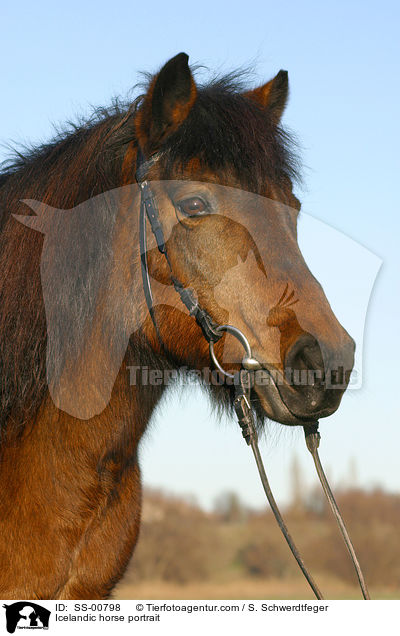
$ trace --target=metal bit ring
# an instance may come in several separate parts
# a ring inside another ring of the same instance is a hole
[[[242,360],[242,365],[245,369],[254,370],[261,368],[260,363],[252,357],[251,347],[245,335],[237,328],[231,325],[226,324],[224,325],[220,325],[215,328],[216,332],[225,331],[237,338],[242,345],[245,351],[245,355]],[[210,340],[209,346],[210,356],[213,362],[220,372],[227,377],[234,378],[235,376],[223,369],[216,357],[214,349],[214,343]]]

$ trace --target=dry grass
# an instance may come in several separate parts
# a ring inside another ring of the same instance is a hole
[[[314,596],[302,576],[283,538],[271,513],[241,510],[235,498],[230,512],[224,503],[223,510],[208,515],[196,505],[155,492],[146,493],[142,527],[139,543],[125,577],[115,590],[114,597],[120,599],[310,599]],[[377,491],[370,493],[358,490],[338,493],[338,499],[373,598],[378,599],[400,599],[400,548],[398,539],[400,523],[400,496]],[[286,510],[284,515],[304,559],[326,599],[360,599],[360,593],[350,559],[331,514],[319,500],[311,499]]]
[[[122,581],[117,587],[112,596],[116,599],[136,599],[141,600],[150,599],[180,600],[193,599],[206,600],[213,599],[217,600],[224,599],[234,600],[239,599],[298,600],[315,599],[305,582],[300,580],[284,581],[278,579],[258,580],[247,578],[224,583],[206,582],[182,584],[171,583],[162,581],[147,581],[134,585]],[[318,583],[326,599],[348,600],[361,598],[360,592],[357,587],[348,585],[337,579],[326,577],[318,577]],[[395,600],[400,598],[400,591],[392,588],[374,587],[370,588],[371,597],[376,600],[381,599]]]

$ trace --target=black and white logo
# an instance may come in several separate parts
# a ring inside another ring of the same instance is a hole
[[[12,634],[17,629],[48,629],[51,611],[37,604],[30,601],[20,601],[9,605],[5,604],[3,606],[6,611],[6,627],[8,632]]]

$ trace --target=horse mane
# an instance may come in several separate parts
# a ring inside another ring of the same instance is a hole
[[[0,173],[0,432],[9,418],[21,424],[35,415],[46,393],[46,324],[40,280],[40,263],[43,238],[41,234],[29,230],[10,218],[12,214],[29,214],[21,199],[36,199],[61,209],[71,208],[96,195],[121,185],[121,168],[127,145],[135,141],[134,122],[135,113],[144,98],[140,95],[132,104],[116,100],[109,108],[96,109],[89,118],[67,126],[48,143],[29,149],[15,151],[13,156]],[[198,86],[198,97],[186,121],[165,143],[162,164],[163,178],[174,178],[192,158],[197,157],[214,172],[233,169],[242,187],[259,193],[267,178],[283,188],[289,179],[298,179],[298,162],[290,136],[267,119],[259,107],[241,94],[244,89],[245,75],[239,71]]]
[[[300,164],[297,148],[297,143],[293,135],[274,123],[257,104],[243,95],[246,89],[247,71],[237,71],[218,78],[207,84],[198,86],[197,98],[187,118],[175,133],[168,138],[165,148],[164,178],[169,178],[195,157],[210,170],[218,174],[227,171],[234,176],[243,189],[256,193],[264,193],[266,180],[285,191],[289,180],[301,184]]]
[[[239,70],[215,78],[207,83],[198,85],[197,99],[187,119],[174,135],[168,138],[163,148],[165,157],[164,170],[166,178],[171,177],[178,166],[183,166],[195,157],[202,159],[209,169],[221,170],[228,166],[237,166],[237,175],[247,188],[259,189],[260,182],[268,178],[277,185],[286,177],[301,183],[299,159],[294,136],[270,121],[256,104],[242,96],[246,89],[247,71]],[[81,118],[76,122],[69,122],[57,131],[50,141],[40,145],[12,150],[11,157],[0,165],[0,187],[14,174],[20,178],[25,174],[29,177],[32,170],[36,179],[46,174],[46,168],[51,167],[59,160],[64,164],[77,160],[77,151],[90,142],[95,152],[90,154],[86,172],[97,171],[96,192],[101,186],[112,187],[118,184],[120,162],[123,157],[122,149],[135,138],[132,121],[153,78],[150,74],[143,73],[147,78],[146,82],[138,85],[145,91],[132,102],[115,98],[110,106],[94,108],[88,118]],[[109,142],[105,145],[101,144],[105,140]]]

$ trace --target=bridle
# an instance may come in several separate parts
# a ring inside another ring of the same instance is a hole
[[[158,337],[162,343],[155,318],[152,293],[147,260],[147,249],[146,220],[148,219],[160,253],[164,255],[170,271],[170,276],[175,290],[179,295],[182,302],[186,307],[191,315],[195,318],[208,342],[217,342],[223,335],[216,330],[216,324],[206,310],[200,307],[195,292],[190,288],[185,288],[181,282],[174,276],[170,260],[168,256],[163,230],[159,218],[159,211],[150,187],[145,177],[152,166],[156,163],[160,156],[159,154],[153,155],[147,162],[139,147],[137,159],[136,179],[141,192],[141,199],[139,225],[139,238],[141,258],[141,265],[143,288],[148,309]]]
[[[147,258],[147,240],[146,225],[148,220],[159,250],[165,258],[169,268],[172,283],[182,302],[201,328],[204,336],[209,344],[210,356],[214,364],[222,374],[232,379],[235,387],[234,409],[245,440],[252,449],[265,493],[277,522],[300,568],[318,600],[324,599],[321,592],[306,567],[282,517],[271,490],[258,446],[258,438],[251,401],[251,391],[254,384],[255,372],[261,368],[260,364],[252,355],[250,344],[243,332],[231,325],[218,325],[204,308],[200,306],[195,292],[191,287],[186,287],[175,277],[168,254],[163,230],[160,220],[158,207],[146,177],[150,169],[159,160],[161,153],[156,154],[146,160],[139,146],[137,157],[136,180],[140,189],[141,195],[139,225],[139,238],[143,289],[148,310],[161,346],[163,346],[161,337],[155,316]],[[320,437],[318,422],[304,424],[304,429],[306,445],[311,454],[324,492],[338,524],[355,569],[364,600],[370,598],[363,574],[353,546],[322,466],[318,452]],[[229,373],[220,365],[214,350],[214,344],[223,336],[224,332],[230,332],[242,345],[246,354],[242,359],[240,371],[234,374]]]

